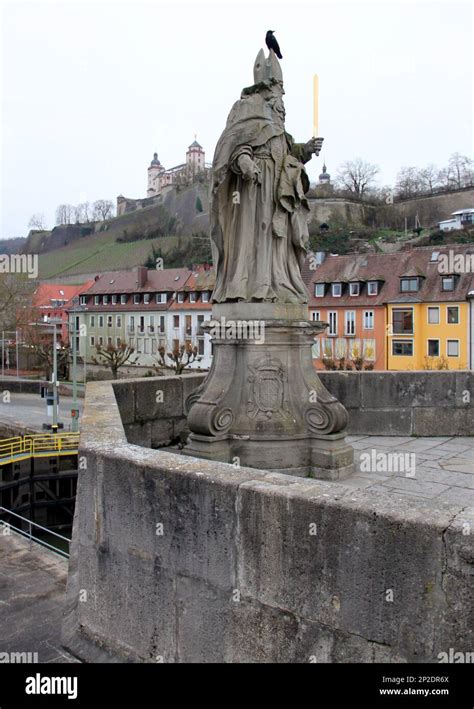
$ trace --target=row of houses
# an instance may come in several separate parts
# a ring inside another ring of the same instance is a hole
[[[474,360],[474,244],[422,248],[389,254],[320,255],[307,261],[302,272],[309,292],[308,318],[329,323],[325,333],[316,339],[313,349],[314,364],[319,369],[343,365],[380,370],[404,370],[430,368],[473,369]],[[199,360],[193,363],[193,368],[209,369],[212,361],[212,340],[202,329],[203,322],[211,318],[214,271],[208,268],[151,270],[139,266],[136,270],[105,273],[80,287],[62,309],[77,334],[76,342],[80,358],[91,363],[98,346],[129,344],[134,348],[138,366],[151,366],[156,363],[158,350],[162,346],[168,351],[187,343],[197,347]]]

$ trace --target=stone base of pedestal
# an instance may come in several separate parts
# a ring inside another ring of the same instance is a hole
[[[302,305],[284,309],[280,306],[265,303],[265,320],[249,320],[259,312],[258,304],[221,304],[213,308],[213,320],[206,326],[213,339],[214,349],[213,366],[206,380],[188,399],[188,425],[191,432],[183,453],[197,457],[294,475],[334,480],[348,477],[353,472],[353,448],[345,442],[346,410],[323,386],[313,367],[311,349],[315,335],[324,331],[326,324],[299,319],[282,319],[280,315],[300,315],[303,311]]]

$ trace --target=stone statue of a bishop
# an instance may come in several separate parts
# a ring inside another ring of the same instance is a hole
[[[267,59],[261,49],[254,64],[254,84],[242,91],[240,100],[232,107],[225,129],[217,144],[212,169],[211,240],[216,277],[213,301],[217,303],[242,301],[306,304],[309,296],[301,277],[301,268],[307,251],[309,206],[305,194],[310,187],[304,164],[321,150],[322,138],[314,138],[304,144],[295,143],[285,129],[284,93],[281,66],[272,49]]]

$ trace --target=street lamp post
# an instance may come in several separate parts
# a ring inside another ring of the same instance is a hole
[[[72,374],[73,378],[72,400],[71,417],[71,428],[72,432],[77,432],[79,427],[79,410],[77,402],[77,343],[76,339],[77,335],[76,330],[76,316],[73,312],[72,337],[73,340],[72,345],[72,360],[73,370]]]
[[[53,422],[51,428],[53,433],[57,433],[58,429],[58,414],[57,391],[57,375],[58,377],[57,368],[57,332],[56,325],[53,321]]]

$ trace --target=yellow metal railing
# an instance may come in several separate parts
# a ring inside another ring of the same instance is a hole
[[[70,452],[76,452],[78,447],[80,433],[74,433],[48,434],[38,434],[21,436],[0,440],[0,465],[4,465],[16,460],[27,458],[33,456],[44,456],[50,454],[55,454],[64,455]]]

